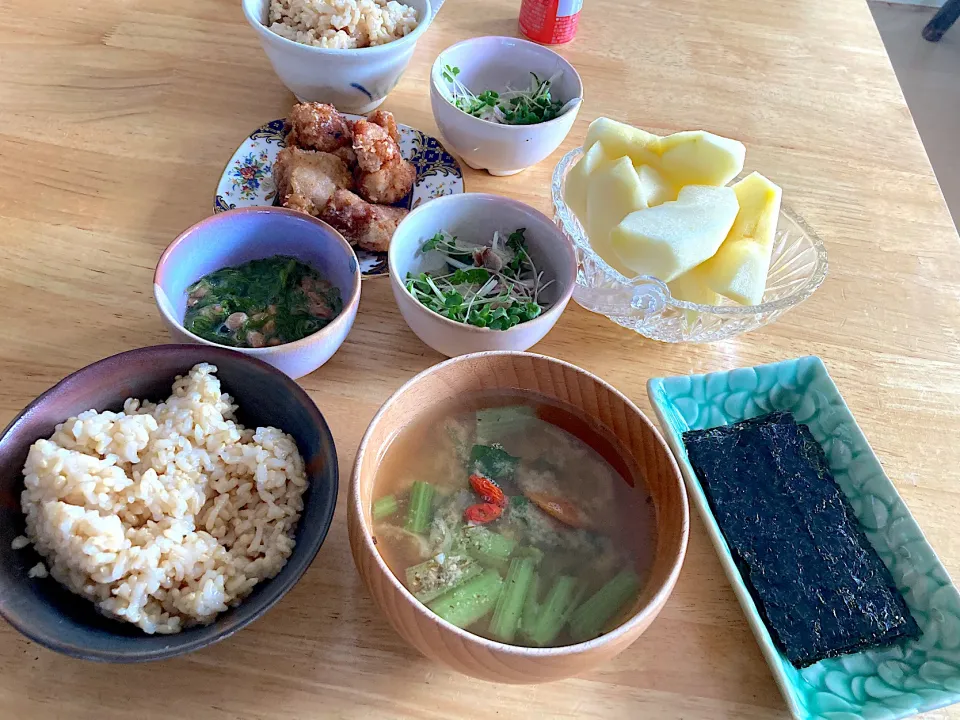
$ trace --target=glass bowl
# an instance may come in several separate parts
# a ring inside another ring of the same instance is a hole
[[[760,305],[744,306],[725,299],[721,305],[702,305],[673,298],[666,284],[652,276],[626,277],[610,266],[592,250],[583,227],[562,196],[567,174],[583,154],[583,148],[575,148],[563,157],[552,175],[552,193],[556,223],[575,245],[579,266],[573,298],[578,304],[646,337],[665,342],[705,342],[722,340],[769,324],[810,296],[824,281],[828,266],[826,251],[822,241],[803,219],[786,207],[782,206],[763,299]]]

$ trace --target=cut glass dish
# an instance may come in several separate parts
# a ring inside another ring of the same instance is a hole
[[[564,200],[563,193],[567,174],[583,154],[583,148],[576,148],[563,157],[553,173],[552,194],[556,223],[574,244],[578,255],[579,267],[573,298],[578,304],[646,337],[665,342],[703,342],[723,340],[772,322],[810,296],[824,281],[828,267],[826,251],[822,241],[803,219],[786,207],[782,207],[762,304],[746,307],[725,299],[722,305],[704,305],[673,299],[666,284],[651,276],[626,277],[606,263],[591,247],[583,226]]]

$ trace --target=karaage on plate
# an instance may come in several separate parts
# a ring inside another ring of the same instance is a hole
[[[338,189],[351,189],[354,185],[353,178],[346,164],[338,157],[330,153],[306,150],[296,147],[286,147],[279,152],[273,167],[273,173],[279,197],[283,206],[317,216]]]
[[[320,213],[320,218],[339,231],[351,243],[371,252],[384,252],[388,250],[390,241],[399,223],[407,213],[406,209],[369,203],[349,190],[337,190]]]
[[[357,157],[357,168],[354,172],[359,194],[365,199],[374,203],[392,204],[398,202],[410,192],[416,177],[415,167],[403,158],[398,144],[391,133],[396,133],[396,125],[392,114],[379,110],[370,120],[364,119],[357,120],[354,124],[353,148]]]
[[[372,252],[385,252],[398,223],[407,213],[407,209],[391,207],[409,194],[416,179],[415,167],[403,158],[399,143],[399,131],[392,113],[381,110],[352,122],[331,105],[319,103],[299,103],[292,108],[286,123],[286,147],[278,155],[273,171],[279,198],[283,206],[319,217],[341,232],[350,243]],[[356,189],[359,195],[349,191]]]
[[[350,146],[353,138],[350,121],[332,105],[308,102],[294,105],[286,122],[288,131],[286,145],[332,153],[341,148]]]

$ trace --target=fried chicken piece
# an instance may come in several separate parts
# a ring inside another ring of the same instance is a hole
[[[333,106],[328,104],[307,102],[294,105],[290,112],[286,122],[288,129],[286,145],[332,153],[343,147],[350,147],[353,135],[350,121]]]
[[[378,252],[386,252],[393,234],[399,223],[407,213],[407,209],[371,204],[349,190],[337,190],[322,211],[320,217],[340,232],[349,242],[369,251]]]
[[[391,163],[401,158],[399,145],[386,128],[365,119],[361,119],[354,122],[352,147],[356,154],[357,164],[361,171],[374,172],[380,170],[383,166]]]
[[[353,146],[357,159],[357,167],[354,172],[359,194],[368,202],[388,204],[397,202],[406,196],[412,188],[416,175],[414,166],[403,158],[398,142],[399,135],[393,115],[385,111],[377,111],[367,119],[357,120],[353,126]]]
[[[371,123],[378,125],[387,131],[390,136],[395,142],[399,143],[399,131],[393,114],[388,111],[382,110],[377,110],[368,116],[367,120]]]
[[[340,158],[352,172],[357,166],[357,158],[356,154],[351,146],[345,146],[335,150],[332,154]]]
[[[353,187],[353,178],[345,163],[338,157],[329,153],[306,150],[296,147],[286,147],[279,152],[273,167],[273,172],[278,194],[283,206],[316,216],[322,209],[337,190]]]
[[[404,198],[410,191],[416,178],[416,171],[413,165],[400,157],[393,162],[385,165],[375,172],[364,172],[359,169],[355,172],[355,179],[358,193],[368,201],[376,203],[393,204]]]

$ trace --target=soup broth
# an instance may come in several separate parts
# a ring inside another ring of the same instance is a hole
[[[414,596],[440,617],[479,636],[511,644],[535,647],[563,646],[592,639],[624,622],[634,607],[651,564],[656,543],[653,504],[636,467],[613,438],[571,408],[531,393],[495,391],[463,395],[404,428],[389,445],[378,472],[371,509],[376,547],[391,570]]]

